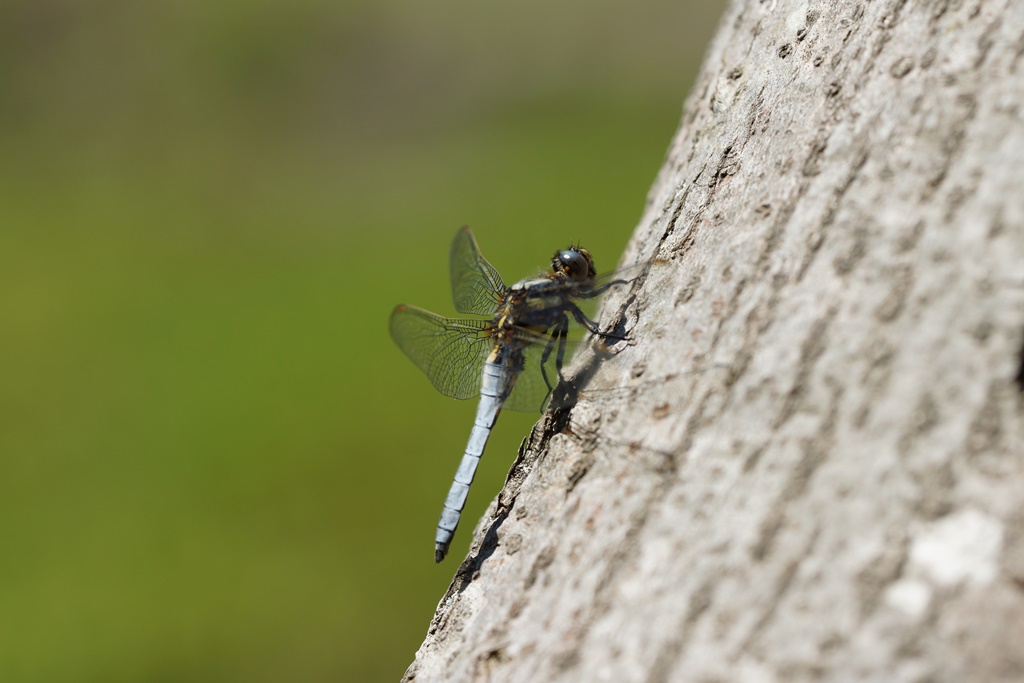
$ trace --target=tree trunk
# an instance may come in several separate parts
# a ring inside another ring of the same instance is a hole
[[[623,263],[654,258],[639,278],[604,302],[603,325],[621,324],[631,337],[597,359],[593,351],[573,365],[587,388],[574,408],[550,411],[525,441],[505,487],[479,525],[473,548],[441,604],[405,681],[439,681],[1024,681],[1024,396],[1020,377],[1024,328],[1024,4],[1018,0],[734,0],[721,24]]]

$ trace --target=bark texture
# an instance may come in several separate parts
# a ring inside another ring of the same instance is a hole
[[[1024,4],[1018,0],[734,0],[723,19],[624,261],[656,258],[635,284],[605,301],[603,324],[620,324],[632,337],[600,359],[591,352],[575,362],[587,390],[573,409],[549,412],[525,441],[505,487],[477,528],[475,544],[441,604],[405,681],[439,681],[1024,681],[1024,401],[1019,378],[1024,330]]]

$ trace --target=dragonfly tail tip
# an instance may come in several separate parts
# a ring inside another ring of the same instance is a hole
[[[440,563],[445,559],[447,552],[448,548],[441,544],[437,544],[435,550],[435,563]]]

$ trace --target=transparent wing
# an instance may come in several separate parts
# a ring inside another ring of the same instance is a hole
[[[630,264],[612,271],[602,273],[597,276],[588,290],[573,301],[589,319],[597,321],[597,315],[600,302],[604,295],[613,293],[620,294],[629,292],[636,281],[645,279],[651,268],[668,263],[665,259],[650,259],[637,263]]]
[[[467,399],[478,395],[480,390],[482,366],[491,348],[491,344],[487,331],[490,325],[483,320],[445,318],[414,306],[400,305],[393,310],[390,321],[390,330],[393,340],[415,365],[423,371],[436,389],[447,396],[459,399]]]
[[[511,393],[503,406],[508,409],[523,412],[542,412],[551,396],[551,392],[561,380],[557,364],[558,349],[556,344],[551,350],[547,359],[541,362],[550,337],[547,333],[536,333],[521,330],[517,331],[518,343],[530,343],[523,350],[523,366]],[[577,337],[565,339],[564,366],[568,366],[574,352],[585,340]],[[572,326],[569,333],[578,333]]]
[[[521,412],[530,412],[537,413],[542,412],[549,396],[549,388],[544,378],[540,361],[546,343],[545,338],[524,349],[524,367],[518,377],[511,393],[504,404],[505,408]],[[543,368],[552,387],[557,386],[559,379],[558,372],[555,366],[555,352],[553,351]]]
[[[455,308],[458,312],[492,317],[499,301],[500,295],[505,288],[504,282],[498,272],[481,254],[473,233],[468,227],[464,227],[456,235],[450,248],[450,273],[452,293]]]

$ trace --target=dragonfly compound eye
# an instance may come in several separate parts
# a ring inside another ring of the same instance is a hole
[[[558,252],[554,260],[556,272],[564,273],[569,278],[575,280],[581,280],[595,275],[592,261],[588,252],[584,249],[577,249],[573,248]]]

